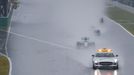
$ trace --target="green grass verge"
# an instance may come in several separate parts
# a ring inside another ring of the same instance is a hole
[[[9,69],[10,67],[8,59],[4,56],[0,56],[0,75],[9,75]]]
[[[119,23],[130,32],[134,35],[134,14],[129,12],[116,7],[110,7],[107,9],[107,13],[108,17],[109,17]]]
[[[8,75],[9,73],[9,67],[10,69],[9,65],[10,67],[8,59],[6,57],[2,56],[0,56],[0,75]]]

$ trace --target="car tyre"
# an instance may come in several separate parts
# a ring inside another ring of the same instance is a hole
[[[93,69],[96,70],[97,68],[97,67],[93,65]]]
[[[118,65],[117,64],[116,69],[119,69]]]
[[[119,69],[118,64],[115,68],[114,66],[114,70],[115,70]]]

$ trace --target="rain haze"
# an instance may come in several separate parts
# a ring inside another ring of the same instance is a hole
[[[134,45],[134,39],[125,31],[118,25],[105,16],[105,1],[103,0],[20,0],[20,8],[15,11],[14,12],[11,25],[11,30],[8,42],[8,52],[10,59],[11,57],[12,65],[12,75],[110,75],[127,75],[124,73],[133,73],[133,72],[126,69],[123,69],[122,67],[126,67],[126,68],[130,67],[133,68],[127,64],[124,66],[122,66],[125,63],[121,63],[121,69],[122,70],[111,70],[107,71],[95,70],[92,69],[92,60],[91,56],[94,52],[95,54],[96,49],[106,47],[114,49],[116,53],[120,53],[120,60],[123,62],[127,60],[128,61],[133,61],[125,58],[126,55],[129,55],[129,52],[126,52],[125,50],[129,44],[129,47],[129,48],[134,49],[132,45],[133,43]],[[82,36],[83,37],[89,37],[95,44],[96,45],[89,48],[80,49],[76,48],[76,42],[81,41]],[[97,36],[94,32],[97,28],[101,31],[101,35]],[[103,24],[100,23],[100,20],[103,16],[105,23]],[[119,34],[124,34],[122,35],[117,35]],[[127,46],[124,44],[128,44]],[[127,40],[125,39],[128,38]],[[127,63],[129,62],[124,62]]]

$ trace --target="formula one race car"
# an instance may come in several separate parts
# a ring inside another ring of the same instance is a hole
[[[100,19],[100,23],[104,23],[104,21],[103,17],[101,18]]]
[[[98,36],[102,35],[101,34],[101,31],[99,29],[95,29],[97,30],[94,30],[94,33]]]
[[[80,39],[82,40],[80,42],[79,40],[76,44],[78,48],[87,48],[91,46],[94,46],[95,44],[95,42],[91,41],[89,37],[84,37]]]
[[[106,69],[110,69],[108,68],[113,69],[118,69],[118,58],[117,60],[118,55],[114,55],[114,54],[111,49],[105,48],[104,48],[97,50],[97,51],[95,55],[92,55],[92,57],[93,69],[100,69],[98,68]]]

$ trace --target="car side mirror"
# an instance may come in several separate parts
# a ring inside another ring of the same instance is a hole
[[[91,56],[94,57],[94,55]]]
[[[118,57],[118,55],[115,56]]]

